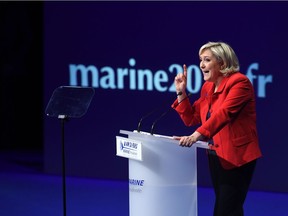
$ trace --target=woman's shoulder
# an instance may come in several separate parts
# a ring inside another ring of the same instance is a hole
[[[246,75],[240,72],[235,72],[233,73],[228,76],[229,80],[240,80],[238,79],[242,80],[241,79],[247,80],[248,78]]]
[[[227,83],[233,84],[232,85],[240,82],[244,84],[245,83],[251,85],[251,83],[248,77],[244,74],[240,72],[236,72],[231,74],[226,78],[228,78],[227,81]]]

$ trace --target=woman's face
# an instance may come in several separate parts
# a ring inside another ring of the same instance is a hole
[[[212,53],[210,49],[205,49],[200,55],[200,68],[202,71],[204,80],[216,83],[219,77],[221,77],[224,75],[220,72],[221,66],[219,62],[218,62],[216,58]]]

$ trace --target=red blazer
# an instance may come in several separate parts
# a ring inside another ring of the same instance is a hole
[[[226,169],[230,169],[234,167],[238,167],[262,156],[259,146],[256,124],[256,112],[254,90],[252,85],[248,78],[244,74],[237,72],[225,77],[220,84],[217,91],[214,94],[214,83],[210,82],[205,82],[202,87],[199,99],[195,101],[193,105],[190,104],[189,100],[182,101],[179,105],[177,100],[171,105],[178,113],[186,126],[194,126],[200,124],[200,126],[195,130],[209,139],[213,137],[214,145],[209,147],[214,150],[215,150],[220,159],[222,166]],[[210,106],[211,117],[207,120],[206,117]]]

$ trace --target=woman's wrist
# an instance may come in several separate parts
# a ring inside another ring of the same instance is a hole
[[[183,93],[179,94],[181,95],[177,94],[178,103],[179,103],[186,98],[187,98],[187,96],[185,92]]]

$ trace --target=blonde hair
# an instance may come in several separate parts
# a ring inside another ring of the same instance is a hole
[[[234,73],[240,70],[240,68],[238,58],[233,49],[227,43],[221,42],[209,42],[205,44],[199,49],[199,55],[201,55],[205,50],[209,49],[217,59],[217,60],[223,64],[223,68],[222,66],[220,72],[224,74],[225,76],[229,74]]]

